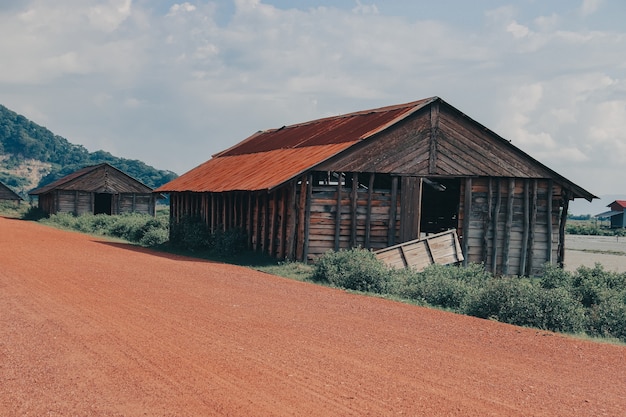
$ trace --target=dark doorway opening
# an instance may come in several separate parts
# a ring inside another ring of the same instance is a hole
[[[420,228],[421,232],[426,234],[437,233],[452,229],[458,228],[458,215],[460,199],[460,179],[452,179],[430,178],[424,180],[422,203],[422,214]]]
[[[94,214],[106,214],[111,215],[112,201],[112,194],[102,193],[96,193],[94,201]]]

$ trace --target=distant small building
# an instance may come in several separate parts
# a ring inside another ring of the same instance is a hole
[[[610,208],[610,210],[596,215],[595,217],[600,218],[610,218],[610,228],[626,228],[626,200],[616,200],[608,205],[606,206]]]
[[[38,208],[49,214],[64,213],[72,213],[77,215],[89,213],[96,214],[118,214],[134,212],[155,215],[156,201],[158,195],[153,193],[152,189],[118,169],[106,163],[85,167],[47,185],[31,191],[29,195],[38,196]]]
[[[18,204],[23,200],[22,197],[21,197],[7,186],[1,182],[0,183],[0,201],[10,201],[15,202]]]

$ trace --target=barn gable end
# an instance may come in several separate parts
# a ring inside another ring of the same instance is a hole
[[[38,196],[38,207],[48,214],[63,213],[73,213],[77,215],[88,213],[95,214],[118,214],[130,212],[136,212],[154,215],[157,195],[152,193],[152,189],[109,164],[104,163],[83,168],[45,186],[34,190],[28,194]]]

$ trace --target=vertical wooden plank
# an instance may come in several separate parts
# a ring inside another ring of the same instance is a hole
[[[262,222],[263,218],[262,201],[262,197],[261,192],[256,192],[255,217],[256,217],[255,224],[255,234],[256,238],[255,249],[258,253],[262,251]]]
[[[247,218],[247,222],[246,229],[248,237],[248,247],[251,248],[253,247],[253,234],[254,212],[253,202],[254,202],[252,191],[247,193],[248,199],[248,204],[247,211],[248,209]]]
[[[537,213],[538,209],[537,205],[538,193],[538,184],[537,179],[533,179],[532,184],[532,200],[531,209],[529,230],[528,251],[528,274],[529,276],[533,274],[533,266],[534,260],[533,249],[535,237],[535,233]]]
[[[269,239],[270,233],[269,229],[270,217],[270,195],[266,190],[263,194],[263,202],[264,200],[263,209],[263,236],[262,243],[263,247],[262,249],[263,253],[269,254]]]
[[[559,226],[559,235],[558,254],[557,261],[559,268],[564,268],[565,248],[565,230],[570,198],[571,200],[571,192],[567,190],[562,189],[563,199],[563,205],[561,211],[560,221]]]
[[[79,192],[77,189],[74,193],[74,213],[75,215],[79,215]],[[91,210],[92,215],[94,211],[95,210]]]
[[[297,234],[297,240],[296,238],[297,246],[296,255],[297,259],[305,259],[304,256],[305,227],[306,221],[306,212],[307,186],[307,176],[303,175],[301,178],[300,190],[300,194],[297,206],[298,215]]]
[[[429,174],[436,174],[437,166],[436,168],[437,158],[437,143],[439,135],[439,102],[433,102],[430,107],[430,119],[431,127],[430,138],[429,161]]]
[[[277,234],[276,232],[277,228],[278,216],[278,202],[279,204],[278,196],[279,192],[275,190],[270,196],[270,200],[272,200],[271,208],[269,206],[269,230],[268,237],[269,243],[268,252],[273,258],[276,254],[277,244],[276,239]]]
[[[372,202],[374,183],[375,177],[375,173],[370,173],[368,187],[367,205],[366,212],[365,235],[365,240],[364,245],[366,249],[371,249],[371,220]]]
[[[228,209],[227,205],[228,197],[228,193],[223,193],[221,194],[222,202],[222,211],[221,216],[222,214],[222,222],[221,220],[222,226],[222,230],[226,232],[228,218],[227,217]]]
[[[496,198],[492,220],[493,235],[492,240],[492,254],[491,271],[494,276],[497,272],[498,256],[498,248],[499,226],[499,215],[501,204],[501,185],[500,180],[498,177],[495,182],[496,190]]]
[[[469,261],[469,244],[470,220],[472,209],[472,178],[468,177],[465,181],[464,196],[463,219],[462,251],[464,258],[462,265],[467,266]]]
[[[296,225],[297,214],[296,199],[296,180],[289,182],[289,195],[290,193],[289,202],[289,211],[287,233],[287,243],[286,258],[293,261],[295,254],[295,247]]]
[[[308,262],[309,242],[310,229],[311,207],[312,196],[313,182],[313,176],[310,172],[307,176],[307,196],[305,204],[306,205],[305,212],[305,230],[303,248],[303,253],[302,262]]]
[[[284,259],[285,247],[285,233],[286,227],[285,210],[286,188],[282,187],[275,192],[279,195],[278,206],[277,211],[279,220],[277,226],[277,238],[276,236],[277,246],[276,255],[278,259]]]
[[[487,267],[487,264],[489,252],[489,229],[491,225],[492,220],[493,200],[493,179],[489,176],[488,181],[487,209],[484,214],[483,223],[483,233],[482,256],[482,262],[485,268]]]
[[[395,245],[396,223],[397,200],[398,184],[398,177],[393,175],[392,180],[392,184],[390,204],[389,214],[388,235],[387,239],[389,247]]]
[[[342,173],[338,173],[338,180],[336,192],[337,194],[336,202],[335,225],[334,246],[334,250],[338,251],[340,247],[341,218],[341,205],[342,183]]]
[[[352,248],[357,246],[357,207],[358,185],[358,173],[354,172],[352,175],[352,181],[350,197],[351,209],[351,216],[350,239],[350,247]]]
[[[506,215],[504,239],[503,258],[503,264],[502,271],[503,275],[509,275],[510,259],[510,250],[511,236],[513,217],[514,200],[515,184],[515,179],[510,177],[509,182],[507,201],[507,210]]]
[[[521,246],[520,263],[520,276],[527,276],[526,266],[527,264],[528,249],[530,214],[530,188],[529,179],[524,179],[524,186],[523,219],[523,233]]]
[[[547,220],[547,255],[546,259],[551,265],[553,262],[553,250],[552,252],[553,244],[553,219],[552,215],[553,205],[553,180],[549,178],[547,188]]]

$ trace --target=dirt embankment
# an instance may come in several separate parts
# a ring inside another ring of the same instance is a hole
[[[280,278],[238,267],[157,253],[22,221],[0,218],[0,416],[357,416],[625,416],[626,403],[626,347],[583,341],[543,332],[407,305]]]

